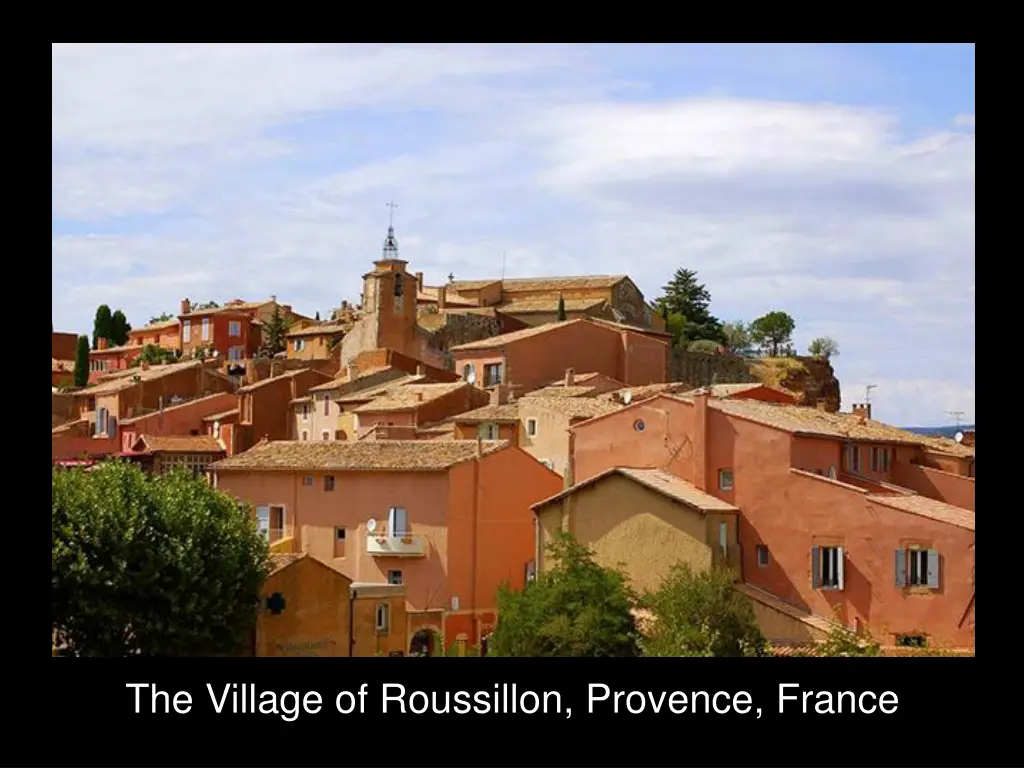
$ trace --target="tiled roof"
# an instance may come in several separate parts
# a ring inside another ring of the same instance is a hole
[[[711,408],[790,432],[849,440],[856,440],[913,445],[929,445],[929,438],[870,419],[861,420],[859,416],[847,413],[832,413],[808,407],[774,404],[753,400],[726,400],[716,399],[709,402]],[[960,456],[974,456],[974,451],[950,441],[957,450],[948,446],[942,449]]]
[[[457,292],[462,291],[472,291],[481,289],[495,284],[502,283],[502,279],[485,279],[481,280],[455,281],[445,284],[449,290]]]
[[[183,362],[152,366],[147,369],[139,368],[130,369],[122,376],[95,385],[79,391],[75,394],[91,396],[112,394],[131,387],[135,384],[134,377],[138,376],[142,381],[152,381],[191,368],[198,368],[203,365],[202,361],[191,360]],[[220,375],[212,371],[207,371],[208,375],[215,376]]]
[[[600,397],[610,399],[616,399],[620,398],[628,391],[631,396],[631,402],[637,402],[661,394],[681,392],[689,389],[692,385],[682,382],[670,382],[666,383],[658,383],[634,387],[627,387],[605,394]]]
[[[516,299],[500,304],[499,308],[501,312],[508,314],[553,313],[557,312],[559,301],[557,296],[543,297]],[[570,312],[582,312],[607,302],[602,298],[588,298],[580,299],[568,298],[563,300],[565,311]]]
[[[258,382],[241,387],[238,390],[239,393],[248,393],[273,383],[292,378],[300,374],[314,369],[308,368],[301,368],[290,370],[269,378],[262,380]],[[326,378],[327,374],[321,374]]]
[[[146,446],[146,450],[154,452],[202,453],[224,453],[225,449],[218,440],[211,436],[160,436],[142,435],[137,439]]]
[[[575,385],[567,387],[564,385],[554,385],[535,390],[525,394],[524,397],[586,397],[591,395],[595,392],[596,388],[592,386],[579,385]]]
[[[268,576],[278,572],[298,561],[306,557],[307,553],[270,553],[269,558],[270,569]]]
[[[424,404],[472,385],[460,381],[449,383],[409,384],[391,389],[384,395],[354,409],[355,413],[368,412],[401,411],[413,410]]]
[[[290,331],[285,335],[288,337],[303,337],[323,335],[327,335],[344,334],[349,330],[350,326],[338,323],[331,323],[329,324],[315,325],[297,330]]]
[[[59,360],[52,358],[51,359],[52,372],[73,372],[75,367],[73,360]]]
[[[210,422],[224,420],[239,415],[240,412],[238,408],[219,413],[210,415],[203,418],[203,422]]]
[[[429,441],[425,440],[380,440],[361,442],[322,441],[280,441],[260,443],[248,451],[220,461],[213,465],[215,470],[292,471],[440,471],[476,457],[479,443],[475,440]],[[485,455],[508,446],[507,441],[485,441],[480,444]]]
[[[774,610],[797,620],[823,633],[827,634],[835,628],[836,624],[825,617],[815,614],[786,602],[774,595],[760,588],[747,583],[740,583],[735,586],[736,590],[750,598]]]
[[[247,301],[233,301],[217,307],[213,307],[205,309],[193,309],[188,313],[181,316],[189,318],[220,313],[228,313],[249,312],[274,303],[270,298],[266,300],[253,302]]]
[[[646,328],[634,325],[608,320],[604,318],[591,318],[592,322],[608,326],[617,330],[628,330],[648,335],[661,336],[667,338],[671,338],[672,334],[664,331],[660,331],[650,328]]]
[[[602,376],[603,374],[596,372],[587,372],[583,373],[575,373],[573,377],[574,384],[583,384]],[[548,386],[553,387],[564,385],[564,376],[550,382]]]
[[[472,342],[452,347],[450,351],[455,352],[466,350],[472,350],[498,348],[505,345],[548,333],[559,329],[574,323],[585,322],[581,319],[574,319],[561,322],[550,323],[539,326],[524,329]]]
[[[101,356],[110,353],[114,353],[119,354],[133,349],[142,351],[141,345],[135,344],[126,344],[102,349],[89,350],[89,356]]]
[[[472,422],[481,422],[518,421],[519,407],[517,403],[498,405],[489,405],[454,416],[454,421],[461,423]]]
[[[455,281],[447,284],[453,291],[466,291],[477,290],[498,283],[502,284],[503,291],[510,293],[533,291],[551,291],[581,289],[593,289],[610,288],[626,278],[626,275],[609,276],[605,275],[596,276],[574,276],[530,278],[486,279],[477,280]]]
[[[226,393],[215,393],[208,395],[189,399],[167,405],[163,409],[164,413],[173,413],[179,409],[183,409],[216,398],[223,398]],[[152,410],[136,416],[125,418],[120,421],[123,426],[128,426],[157,414],[159,410]]]
[[[636,482],[669,498],[704,512],[739,512],[738,508],[704,492],[682,479],[657,469],[639,469],[618,467],[610,469],[544,500],[534,504],[532,508],[536,509],[562,499],[613,475],[623,476]]]
[[[408,375],[406,376],[350,393],[338,398],[337,402],[342,404],[363,403],[388,394],[394,389],[426,381],[426,376]]]
[[[530,395],[519,400],[521,407],[539,407],[557,411],[567,416],[571,419],[588,419],[608,414],[620,410],[624,406],[609,400],[587,397],[547,397]]]
[[[347,371],[340,374],[330,381],[312,387],[307,391],[312,392],[328,392],[346,385],[355,383],[362,379],[386,370],[390,370],[390,366],[382,366],[360,371],[355,379],[349,379]]]
[[[866,497],[868,501],[971,531],[975,531],[975,512],[919,495],[903,495],[871,494]]]
[[[151,332],[167,329],[173,327],[178,327],[179,323],[179,319],[169,319],[171,320],[162,321],[150,324],[139,328],[133,329],[129,332],[129,335],[140,335]]]

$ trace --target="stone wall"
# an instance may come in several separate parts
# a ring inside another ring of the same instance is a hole
[[[670,355],[669,370],[669,377],[671,381],[685,382],[696,387],[730,383],[751,383],[759,381],[751,371],[750,361],[745,358],[686,351],[681,349],[673,349]]]

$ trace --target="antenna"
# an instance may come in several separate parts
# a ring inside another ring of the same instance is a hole
[[[503,282],[505,276],[506,262],[506,258],[507,252],[503,250],[502,255],[501,278]]]
[[[871,391],[879,386],[874,384],[869,384],[865,386],[865,404],[870,404],[871,400]]]
[[[959,429],[964,412],[957,410],[951,410],[946,412],[954,418],[957,428]]]
[[[394,211],[398,206],[395,202],[389,201],[386,205],[389,209],[389,227],[393,227],[393,221]]]

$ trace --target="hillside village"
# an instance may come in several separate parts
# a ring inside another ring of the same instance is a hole
[[[129,331],[126,344],[101,338],[84,354],[78,334],[52,331],[52,464],[83,469],[113,457],[134,462],[153,474],[184,468],[250,505],[274,555],[276,585],[290,569],[313,580],[340,580],[366,604],[349,643],[355,655],[403,655],[436,648],[442,637],[479,647],[497,623],[495,595],[503,582],[519,588],[549,567],[544,552],[557,531],[568,531],[608,566],[621,566],[635,588],[653,588],[677,561],[702,569],[731,565],[766,637],[779,650],[821,642],[835,623],[872,632],[886,646],[974,649],[974,431],[957,440],[909,433],[873,419],[870,402],[843,409],[827,357],[768,356],[752,362],[726,348],[682,349],[673,344],[672,319],[646,299],[628,276],[455,280],[428,285],[422,272],[407,272],[392,228],[355,304],[344,302],[325,319],[300,314],[276,298],[211,305],[182,300],[177,314]],[[316,633],[292,626],[259,643],[262,655],[316,654]]]

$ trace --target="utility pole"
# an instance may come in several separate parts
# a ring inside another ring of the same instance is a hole
[[[954,418],[957,429],[959,429],[964,412],[957,410],[951,410],[946,412]]]

